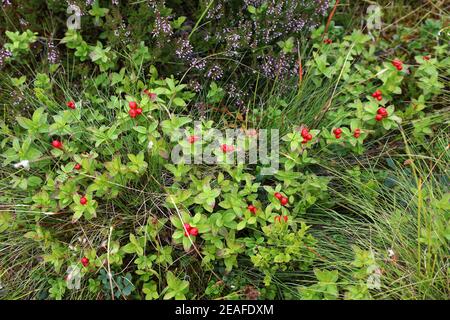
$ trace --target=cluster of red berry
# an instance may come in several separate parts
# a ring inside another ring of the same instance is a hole
[[[222,144],[221,146],[221,150],[225,153],[229,152],[233,152],[235,150],[234,146],[225,144]]]
[[[325,38],[323,42],[326,44],[331,44],[332,42],[332,40],[328,38],[326,40]]]
[[[201,139],[199,137],[195,135],[192,135],[188,137],[188,142],[191,144],[193,144],[197,141]]]
[[[383,100],[382,99],[382,94],[381,90],[377,90],[372,94],[372,98],[373,97],[379,101]]]
[[[376,114],[375,119],[376,121],[380,121],[384,118],[388,117],[388,113],[386,109],[387,108],[381,107],[377,109],[377,116]]]
[[[282,220],[281,220],[283,217],[284,222],[288,222],[288,216],[281,216],[279,215],[275,217],[274,220],[276,222],[282,222]]]
[[[73,101],[69,101],[65,104],[71,109],[75,109],[76,107],[75,102]]]
[[[86,267],[89,265],[89,259],[86,257],[84,257],[80,260],[83,266]]]
[[[255,215],[257,210],[257,209],[254,205],[250,204],[251,205],[248,205],[247,209],[253,214]]]
[[[198,235],[198,228],[192,227],[191,227],[189,223],[185,223],[184,226],[184,230],[185,230],[184,234],[187,238],[189,235],[196,236]]]
[[[132,101],[128,103],[130,104],[129,105],[130,111],[129,109],[129,114],[131,118],[135,118],[142,113],[142,108],[138,108],[137,105],[137,103],[133,101]]]
[[[341,128],[337,128],[333,130],[333,132],[335,136],[336,139],[340,139],[341,138],[342,130]]]
[[[277,192],[274,194],[275,198],[277,198],[279,200],[281,205],[284,206],[288,204],[288,198],[283,196],[281,193]]]
[[[313,137],[312,136],[309,132],[307,128],[303,128],[301,131],[301,135],[303,138],[303,139],[302,143],[305,144],[309,141],[312,140]]]
[[[341,128],[337,128],[333,130],[333,134],[334,134],[336,139],[340,139],[341,138],[342,130]],[[353,136],[358,139],[361,133],[361,129],[357,128],[354,131]]]
[[[397,70],[401,71],[403,69],[403,65],[402,61],[401,61],[397,59],[396,59],[392,61],[392,65],[396,67],[397,69]]]

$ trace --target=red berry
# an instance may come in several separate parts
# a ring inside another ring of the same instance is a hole
[[[395,68],[397,68],[397,70],[401,71],[403,69],[402,65],[399,65]]]
[[[188,237],[192,229],[192,228],[189,223],[184,223],[183,226],[184,230],[184,234],[187,238]]]
[[[89,259],[87,257],[83,257],[81,260],[81,262],[84,267],[87,267],[89,264]]]
[[[335,137],[336,139],[340,139],[341,138],[341,134],[336,134]]]
[[[383,117],[387,116],[388,113],[387,112],[386,108],[380,107],[379,109],[378,107],[377,114],[384,116]]]
[[[286,223],[288,220],[288,216],[284,216],[283,218]]]
[[[379,114],[378,113],[375,117],[376,122],[377,121],[381,121],[383,118],[383,116]]]
[[[129,112],[129,114],[131,118],[135,118],[137,116],[137,112],[136,109],[130,109]]]
[[[311,139],[313,138],[311,134],[307,133],[309,134],[306,136],[307,141],[313,140]]]
[[[333,130],[333,133],[336,135],[340,135],[342,133],[342,129],[341,128],[337,128]]]
[[[73,102],[75,101],[69,101],[68,103],[67,101],[67,106],[72,109],[75,109],[76,107],[75,103]]]
[[[376,98],[382,95],[382,92],[380,90],[376,90],[372,95],[372,97]]]
[[[188,141],[191,145],[192,144],[199,140],[200,139],[199,137],[195,135],[192,135],[188,137]]]
[[[76,165],[75,163],[74,169],[76,170],[80,170],[81,169],[81,165],[77,163]]]
[[[402,64],[402,62],[400,60],[396,59],[392,61],[392,64],[396,67],[403,65]]]
[[[307,137],[306,139],[305,137],[302,141],[302,144],[304,144],[308,143]]]
[[[137,107],[137,103],[135,101],[131,101],[130,103],[129,101],[129,108],[132,109],[136,109]]]
[[[136,109],[136,114],[139,115],[142,113],[142,108],[136,108],[135,111]]]
[[[52,146],[55,148],[60,149],[62,148],[62,143],[58,140],[53,140],[52,142]]]
[[[383,100],[382,99],[382,96],[378,96],[375,98],[379,101]]]
[[[281,193],[277,192],[273,195],[279,200],[281,200],[283,197]]]
[[[358,138],[360,136],[360,132],[361,133],[359,128],[358,128],[354,130],[354,132],[353,136],[356,138]]]
[[[301,131],[301,135],[304,139],[308,134],[308,130],[305,128],[304,127]]]
[[[284,197],[282,197],[280,201],[281,205],[286,206],[284,205],[288,204],[288,198]]]
[[[194,227],[195,228],[191,228],[189,232],[191,234],[189,235],[196,236],[198,235],[198,229]]]
[[[248,209],[251,213],[256,214],[257,207],[256,209],[256,207],[252,205],[248,205],[247,209],[248,207]]]
[[[427,61],[430,60],[431,57],[428,55],[427,56],[423,56],[423,59]]]
[[[83,197],[80,198],[80,204],[82,205],[86,205],[87,203],[87,198],[83,196]]]
[[[234,146],[225,144],[222,144],[221,148],[224,153],[231,152],[235,151],[234,150]]]

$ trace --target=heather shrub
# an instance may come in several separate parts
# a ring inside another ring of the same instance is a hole
[[[148,70],[149,66],[155,67],[160,73],[183,78],[195,92],[214,81],[224,84],[226,94],[223,98],[231,108],[242,107],[249,94],[244,88],[252,90],[257,79],[270,80],[298,75],[298,39],[320,24],[327,12],[330,3],[324,0],[292,1],[215,1],[207,3],[200,1],[185,1],[181,7],[174,1],[142,1],[131,5],[121,1],[92,1],[76,0],[66,4],[59,1],[44,2],[40,1],[19,2],[9,1],[2,5],[6,18],[2,28],[24,30],[30,29],[40,34],[42,40],[33,43],[32,51],[27,58],[18,59],[22,62],[31,61],[38,63],[46,59],[51,64],[59,63],[65,66],[75,62],[79,66],[73,70],[75,76],[85,76],[92,71],[84,64],[96,64],[100,71],[112,70],[117,72],[123,66],[141,72]],[[67,5],[72,5],[69,20],[79,14],[79,29],[68,29],[63,20],[57,21],[29,12],[40,13],[44,12],[62,16],[66,15]],[[11,50],[5,47],[3,58],[16,60],[17,51],[9,58]],[[15,20],[13,16],[20,16],[19,23]]]

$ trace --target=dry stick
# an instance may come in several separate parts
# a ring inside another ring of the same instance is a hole
[[[324,36],[327,32],[330,24],[334,15],[338,5],[340,1],[338,0],[336,0],[335,4],[328,18],[327,23],[325,27],[324,32],[322,36],[322,39]]]
[[[303,74],[302,61],[300,51],[299,43],[297,40],[297,47],[298,59],[299,71],[298,69],[299,80],[298,85],[300,91],[301,84],[303,79]]]
[[[389,25],[388,25],[381,30],[381,33],[392,26],[399,24],[397,23],[403,20],[407,17],[413,14],[427,5],[429,3],[424,3],[423,5],[410,12],[404,16],[398,19]]]

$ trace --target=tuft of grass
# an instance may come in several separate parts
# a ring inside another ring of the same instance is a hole
[[[341,159],[335,166],[325,167],[332,178],[330,191],[335,200],[335,207],[318,209],[317,213],[306,218],[307,222],[314,225],[315,236],[319,239],[318,250],[323,259],[322,264],[324,268],[338,269],[343,282],[351,282],[351,263],[353,259],[352,244],[373,252],[382,272],[381,278],[382,286],[380,290],[373,290],[372,297],[380,299],[448,299],[450,293],[448,283],[450,269],[448,250],[450,235],[448,210],[450,197],[448,167],[450,157],[447,131],[442,131],[428,146],[409,145],[411,141],[404,141],[409,147],[409,153],[386,155],[379,158],[377,167],[373,165],[374,158],[369,163],[359,158],[352,162]]]

